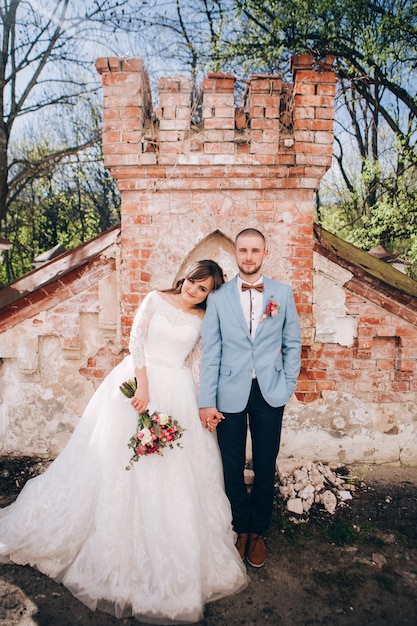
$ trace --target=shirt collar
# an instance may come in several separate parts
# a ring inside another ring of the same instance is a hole
[[[242,283],[247,282],[249,282],[242,279],[238,273],[237,278],[237,280],[239,288],[241,288]],[[261,275],[258,280],[254,283],[252,284],[254,285],[262,284],[264,282],[263,279],[263,275]],[[249,283],[251,284],[253,283]]]

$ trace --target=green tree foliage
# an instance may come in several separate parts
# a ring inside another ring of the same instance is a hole
[[[373,171],[365,168],[354,191],[349,193],[345,190],[339,193],[337,203],[330,201],[320,208],[320,223],[329,230],[336,233],[344,239],[363,249],[369,250],[380,244],[389,252],[393,252],[401,257],[408,265],[407,273],[417,280],[417,182],[415,174],[415,167],[412,163],[402,171],[402,176],[382,174],[377,165]],[[378,191],[374,202],[367,212],[362,212],[357,208],[366,204],[362,196],[363,192],[367,187],[370,179],[374,185],[376,178],[379,182]],[[336,193],[332,193],[333,199]]]
[[[229,43],[229,53],[239,59],[248,67],[258,64],[263,69],[282,72],[291,55],[298,52],[311,52],[318,60],[328,54],[336,56],[334,66],[338,79],[335,158],[338,169],[333,168],[333,180],[328,177],[318,200],[317,220],[367,250],[381,242],[387,249],[406,255],[416,264],[416,249],[417,223],[415,219],[415,202],[417,171],[416,141],[417,133],[416,68],[417,54],[417,4],[411,0],[269,0],[263,3],[252,0],[235,0],[240,22],[239,35]]]
[[[13,249],[5,254],[7,268],[2,270],[1,280],[5,283],[31,268],[30,262],[38,253],[56,244],[73,232],[71,247],[106,228],[111,221],[115,206],[97,205],[101,196],[114,195],[108,175],[104,171],[100,152],[101,130],[98,121],[102,113],[97,108],[97,95],[100,90],[100,80],[94,66],[97,51],[115,43],[121,30],[130,28],[132,14],[138,10],[140,3],[124,0],[0,0],[0,104],[2,115],[0,127],[0,233],[13,243]],[[69,212],[68,222],[75,225],[64,233],[58,217],[55,230],[46,225],[53,221],[54,211],[62,221],[65,201]]]
[[[83,134],[78,128],[76,141],[70,130],[80,112],[79,103],[88,100],[99,89],[100,81],[94,67],[95,54],[93,50],[115,30],[128,21],[126,11],[129,4],[128,0],[86,0],[82,2],[71,2],[67,0],[48,0],[28,2],[24,0],[2,0],[0,8],[0,103],[3,122],[0,126],[0,221],[6,217],[9,204],[23,190],[26,180],[31,181],[36,170],[45,171],[48,163],[54,166],[68,154],[73,154],[94,144],[99,138],[88,127]],[[25,129],[25,119],[36,129],[37,137],[29,136],[29,143],[38,144],[47,129],[50,152],[40,161],[27,162],[20,160],[17,164],[11,157],[14,143]],[[61,141],[64,132],[66,141]]]
[[[416,173],[416,72],[417,4],[410,0],[221,0],[215,2],[206,0],[166,2],[153,0],[140,18],[145,28],[150,29],[160,43],[157,54],[180,56],[182,64],[196,78],[202,70],[232,71],[242,80],[247,74],[262,71],[278,73],[290,80],[289,59],[295,53],[310,52],[318,60],[327,55],[335,56],[334,68],[338,79],[335,148],[332,175],[325,178],[317,198],[317,221],[359,246],[368,249],[380,243],[389,249],[416,260],[414,238],[417,228],[412,212]]]
[[[197,81],[207,71],[234,71],[241,85],[249,72],[270,71],[288,78],[289,58],[297,52],[312,52],[316,59],[333,54],[338,81],[334,166],[323,182],[317,198],[317,221],[365,249],[381,243],[387,248],[417,260],[417,229],[415,217],[416,167],[416,70],[417,4],[411,0],[193,0],[49,0],[29,2],[22,0],[0,0],[1,57],[0,62],[0,102],[4,119],[0,131],[0,234],[14,242],[13,252],[5,253],[8,260],[6,282],[27,270],[34,256],[59,242],[70,246],[109,227],[117,210],[117,192],[102,165],[99,145],[101,134],[96,96],[100,82],[93,66],[96,56],[144,56],[153,86],[158,76],[187,72]]]
[[[194,78],[209,63],[214,70],[222,33],[223,7],[221,2],[204,0],[196,3],[155,0],[50,0],[28,2],[24,0],[0,0],[0,32],[2,51],[0,58],[0,102],[4,122],[0,129],[0,234],[12,242],[14,247],[3,255],[4,263],[0,270],[0,284],[5,284],[31,269],[33,258],[59,243],[70,249],[111,226],[118,215],[119,199],[114,183],[104,168],[101,155],[101,111],[96,98],[100,91],[100,80],[94,65],[97,56],[137,56],[137,50],[164,73],[171,67],[189,71]]]
[[[85,152],[69,155],[54,168],[48,167],[44,173],[38,171],[31,181],[27,181],[23,190],[10,204],[4,223],[4,235],[14,246],[3,253],[3,262],[0,268],[0,284],[7,284],[33,268],[32,262],[40,254],[60,244],[69,250],[77,246],[109,228],[120,220],[120,199],[114,181],[103,166],[99,143]],[[36,154],[27,155],[29,160],[42,159],[41,155],[49,153],[48,145],[39,147]]]

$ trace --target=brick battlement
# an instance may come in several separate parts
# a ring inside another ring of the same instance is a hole
[[[105,162],[110,169],[120,166],[149,165],[211,165],[220,164],[247,165],[266,165],[305,166],[323,168],[323,173],[331,164],[333,137],[335,75],[330,66],[324,64],[320,70],[312,70],[313,62],[311,57],[309,70],[305,62],[292,61],[294,81],[292,85],[273,75],[258,75],[248,78],[243,107],[235,107],[235,77],[220,73],[209,73],[201,85],[201,111],[198,97],[194,99],[191,80],[185,77],[161,78],[158,85],[159,105],[155,112],[152,111],[148,78],[141,60],[97,59],[96,68],[102,76],[104,91],[104,112],[103,135]],[[299,153],[308,153],[308,158],[295,158]]]

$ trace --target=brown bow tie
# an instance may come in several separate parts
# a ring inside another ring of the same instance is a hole
[[[241,286],[242,291],[246,291],[250,289],[254,289],[261,293],[263,293],[264,287],[263,283],[262,283],[255,285],[250,284],[246,283],[242,283],[242,288]]]

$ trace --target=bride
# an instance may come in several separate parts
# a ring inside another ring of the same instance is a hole
[[[43,474],[29,481],[14,503],[0,511],[0,561],[31,565],[67,587],[72,594],[92,610],[101,609],[119,617],[133,616],[140,620],[156,624],[197,622],[202,619],[205,603],[238,592],[247,585],[247,575],[235,546],[235,535],[232,529],[230,505],[224,492],[222,467],[215,435],[202,426],[199,420],[192,362],[198,360],[200,330],[208,293],[223,283],[222,269],[213,261],[203,260],[196,263],[185,278],[170,290],[149,292],[135,315],[129,344],[129,355],[106,377],[89,402],[67,446]],[[163,455],[150,454],[129,465],[131,453],[127,444],[137,428],[138,413],[142,413],[150,404],[176,419],[184,430],[179,444],[163,450]],[[120,384],[134,377],[138,383],[135,394],[130,401],[121,393]]]

